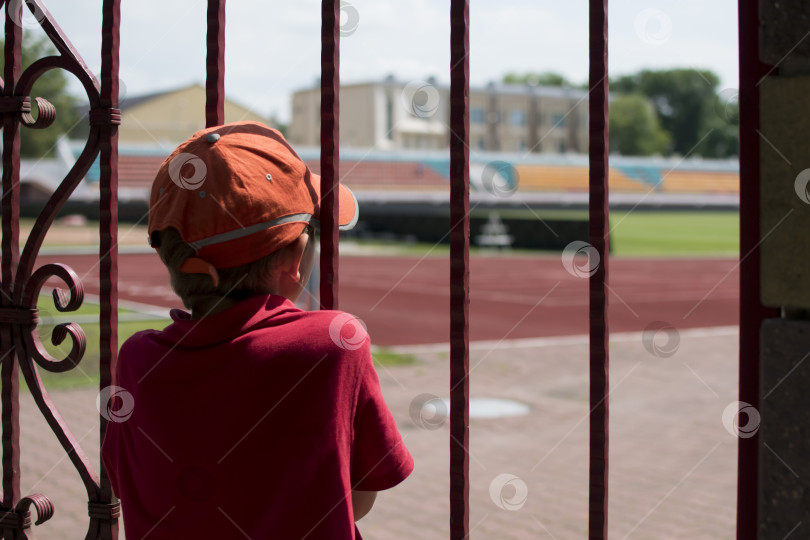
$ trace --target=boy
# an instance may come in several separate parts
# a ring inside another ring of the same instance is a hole
[[[173,323],[163,330],[138,332],[122,345],[116,371],[117,396],[126,392],[132,415],[111,415],[101,452],[115,493],[121,500],[127,539],[171,539],[194,538],[361,539],[354,523],[370,509],[377,491],[392,487],[408,477],[414,465],[382,397],[364,329],[348,314],[336,311],[300,311],[293,304],[305,286],[314,260],[314,238],[310,221],[319,219],[320,179],[310,172],[279,132],[256,123],[236,123],[200,131],[174,151],[161,166],[152,187],[148,230],[150,242],[169,271],[172,286],[190,312],[172,310]],[[357,202],[349,190],[340,184],[340,226],[347,229],[357,223]]]

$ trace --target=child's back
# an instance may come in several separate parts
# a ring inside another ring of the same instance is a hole
[[[131,417],[112,416],[102,450],[115,493],[122,501],[127,538],[173,538],[356,538],[351,495],[357,492],[374,492],[398,485],[414,466],[382,397],[364,328],[350,316],[338,311],[303,312],[292,304],[294,294],[251,293],[227,283],[252,278],[250,267],[241,276],[242,266],[232,275],[222,267],[222,254],[198,249],[192,256],[200,261],[186,267],[161,252],[175,281],[192,280],[191,314],[176,309],[172,313],[173,323],[162,331],[142,331],[128,340],[121,349],[115,384],[131,395]],[[299,292],[309,272],[305,267],[311,240],[305,231],[273,258],[268,268],[285,268],[285,249],[293,249],[297,277],[285,270],[272,286]],[[230,288],[219,296],[203,289],[207,286]],[[228,125],[215,130],[226,141]],[[206,185],[218,179],[206,178]]]

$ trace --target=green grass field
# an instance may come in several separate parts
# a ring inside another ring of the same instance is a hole
[[[641,211],[637,210],[633,212],[610,212],[610,238],[612,254],[618,256],[735,256],[739,254],[739,212],[707,212]]]
[[[666,211],[645,209],[630,211],[610,211],[610,243],[613,256],[736,256],[739,251],[739,213],[735,211]],[[571,210],[544,210],[532,212],[526,210],[500,211],[501,218],[510,217],[551,220],[556,219],[587,220],[587,212]]]
[[[662,211],[636,210],[631,212],[623,211],[610,211],[610,244],[612,256],[695,257],[734,257],[739,253],[739,213],[735,211]],[[348,242],[356,250],[360,247],[362,253],[370,255],[390,254],[420,256],[425,255],[447,257],[449,253],[449,244],[406,243],[394,244],[390,241],[372,240],[352,240]],[[587,212],[575,210],[549,210],[533,211],[516,209],[497,212],[502,219],[511,218],[531,220],[588,220]],[[518,255],[537,254],[535,250],[514,249],[501,253]],[[492,253],[491,249],[473,247],[470,254]]]

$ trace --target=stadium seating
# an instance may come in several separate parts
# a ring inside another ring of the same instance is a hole
[[[737,171],[715,165],[706,166],[699,163],[689,168],[654,159],[644,162],[643,158],[635,158],[631,164],[613,163],[610,169],[610,192],[645,193],[653,191],[660,193],[701,194],[739,194],[739,175]],[[364,156],[350,155],[343,158],[340,164],[341,181],[359,191],[419,191],[440,192],[449,190],[449,158],[442,156],[416,156],[412,159],[404,159],[400,156],[376,155],[372,154]],[[574,163],[516,163],[515,168],[518,192],[588,192],[588,175],[587,160],[581,159]],[[119,185],[123,188],[148,189],[165,155],[131,153],[123,149],[119,159]],[[318,159],[310,155],[303,158],[315,174],[319,172],[320,164]],[[89,182],[98,182],[98,164],[93,165],[87,175]]]

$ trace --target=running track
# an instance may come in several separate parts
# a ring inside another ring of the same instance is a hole
[[[471,259],[470,341],[484,341],[584,334],[588,332],[588,280],[571,274],[563,267],[558,255],[527,257],[475,257]],[[739,279],[736,259],[612,259],[610,263],[610,332],[641,331],[659,320],[677,329],[738,324],[738,297]],[[449,342],[449,261],[443,257],[369,257],[353,256],[340,259],[340,308],[357,316],[365,323],[375,344],[385,346]],[[181,307],[169,286],[166,271],[155,254],[119,254],[119,299],[166,307]],[[69,264],[82,278],[86,293],[98,294],[97,256],[87,255],[42,256],[37,263],[58,262]]]

